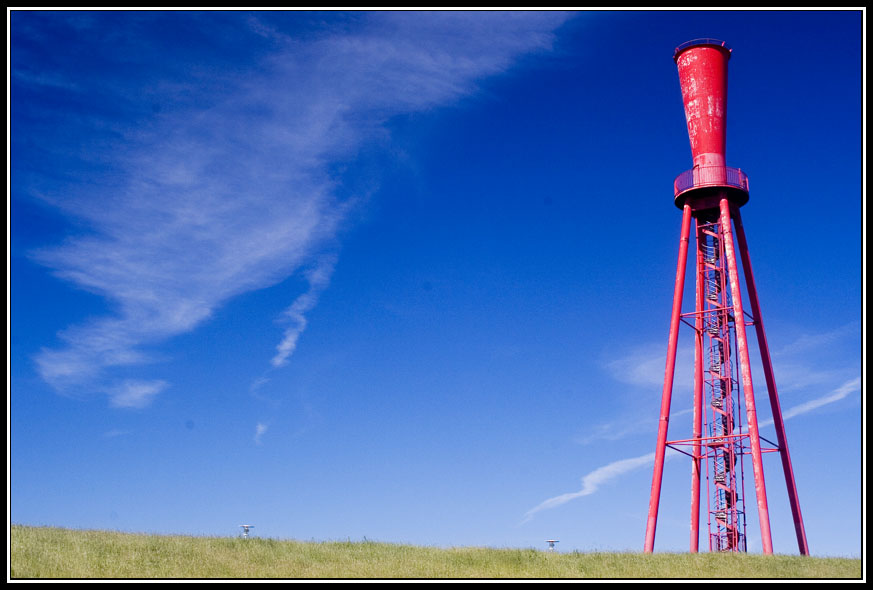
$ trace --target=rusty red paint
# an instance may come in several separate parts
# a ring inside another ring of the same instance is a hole
[[[726,164],[725,156],[726,140],[728,62],[730,58],[730,50],[709,40],[700,44],[692,44],[677,52],[674,56],[678,69],[694,167],[718,169],[723,169]]]
[[[735,321],[737,342],[747,417],[759,520],[761,535],[762,550],[764,554],[772,554],[772,543],[766,490],[758,429],[758,424],[745,325],[745,321]],[[720,203],[720,210],[722,233],[725,246],[733,308],[734,318],[744,318],[736,257],[731,229],[730,204],[725,197]]]
[[[746,551],[745,510],[742,457],[751,457],[762,550],[766,555],[773,552],[762,454],[779,452],[801,555],[809,554],[791,463],[745,235],[738,209],[748,201],[748,179],[742,171],[725,165],[725,141],[727,94],[727,64],[731,51],[721,40],[705,39],[685,43],[676,49],[674,56],[679,72],[694,167],[678,177],[674,183],[675,204],[683,211],[679,260],[677,266],[654,468],[646,531],[645,552],[653,552],[666,447],[690,446],[690,452],[681,451],[692,458],[690,552],[698,551],[702,474],[708,472],[707,487],[712,482],[713,495],[707,495],[710,551]],[[691,439],[668,440],[668,423],[674,379],[679,322],[691,325],[695,333],[693,422]],[[778,439],[778,448],[761,448],[746,326],[754,324]],[[691,218],[695,218],[697,250],[695,312],[681,313]],[[747,322],[739,274],[741,261],[753,319]],[[720,260],[710,259],[713,246],[719,249]],[[683,317],[694,315],[693,325]]]
[[[687,204],[684,208],[680,237],[680,245],[674,289],[673,306],[668,341],[668,347],[659,423],[658,436],[655,454],[655,461],[648,516],[645,546],[646,553],[653,551],[664,462],[675,365],[678,336],[687,260],[687,255],[691,221],[691,207]]]
[[[699,537],[701,466],[701,445],[703,414],[704,382],[703,365],[703,318],[701,314],[695,314],[695,365],[694,374],[692,435],[695,440],[692,450],[692,464],[690,534],[689,552],[697,553],[699,549]],[[695,305],[696,309],[702,309],[704,304],[704,293],[705,289],[703,271],[705,262],[701,251],[698,247],[696,254],[696,276]],[[698,218],[695,222],[698,243],[701,235],[701,223]]]
[[[777,435],[778,450],[780,454],[799,549],[801,555],[809,555],[809,549],[802,517],[794,475],[787,443],[787,439],[768,346],[761,313],[747,242],[739,210],[735,212],[735,228],[748,292],[751,311],[753,316],[761,358]]]

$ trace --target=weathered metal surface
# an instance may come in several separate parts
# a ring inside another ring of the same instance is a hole
[[[714,172],[726,165],[725,156],[727,108],[727,80],[730,51],[726,46],[717,44],[712,40],[706,40],[698,44],[690,44],[673,55],[677,64],[694,167],[711,168]]]
[[[741,169],[723,166],[708,166],[706,167],[696,167],[685,171],[677,176],[674,180],[674,196],[678,197],[683,193],[692,189],[712,187],[730,187],[749,193],[749,182],[748,177]]]
[[[794,475],[787,443],[787,439],[766,336],[746,238],[739,210],[735,210],[734,224],[748,293],[751,312],[755,320],[755,326],[761,358],[777,435],[777,442],[780,454],[800,554],[809,556],[809,549],[802,517]]]
[[[767,498],[754,393],[745,325],[737,263],[731,228],[730,204],[727,199],[723,199],[720,204],[722,231],[729,274],[729,279],[735,322],[738,352],[743,385],[743,392],[746,410],[757,502],[763,554],[772,554],[772,545]]]
[[[743,456],[751,456],[762,551],[767,555],[773,552],[762,453],[780,452],[800,553],[808,556],[808,547],[792,468],[746,240],[738,209],[748,201],[748,179],[741,170],[725,166],[725,146],[728,48],[724,42],[712,39],[698,39],[679,46],[674,54],[679,73],[694,168],[676,177],[674,188],[675,203],[683,212],[679,260],[677,266],[653,476],[646,532],[645,552],[653,552],[666,448],[678,449],[692,458],[690,552],[698,551],[702,475],[711,467],[702,468],[701,461],[712,465],[706,482],[714,491],[707,498],[710,551],[746,551]],[[668,440],[668,425],[675,369],[679,323],[693,314],[695,337],[692,439]],[[762,448],[752,379],[746,318],[739,274],[741,261],[745,282],[756,333],[778,439],[778,448]],[[691,218],[695,218],[697,250],[695,312],[681,313]],[[711,258],[710,249],[719,258]]]
[[[674,288],[673,304],[668,341],[668,348],[659,422],[658,436],[655,454],[655,461],[648,516],[645,545],[645,552],[653,551],[666,446],[676,356],[681,309],[686,271],[688,245],[692,215],[690,206],[685,206],[680,234],[680,246]]]
[[[681,210],[686,202],[690,202],[693,210],[710,209],[716,209],[722,194],[725,194],[732,203],[738,206],[745,205],[749,199],[749,182],[748,177],[741,169],[724,166],[711,166],[707,167],[695,167],[680,174],[673,181],[674,195],[674,202]]]
[[[692,447],[692,463],[690,533],[689,552],[696,553],[699,549],[700,493],[701,479],[702,446],[699,439],[702,435],[704,386],[703,361],[703,314],[695,314],[695,367],[694,371],[692,435],[695,441]],[[696,248],[696,268],[695,309],[702,309],[704,304],[704,294],[705,290],[704,277],[705,262],[700,248]],[[695,219],[696,240],[699,244],[701,233],[701,220]]]

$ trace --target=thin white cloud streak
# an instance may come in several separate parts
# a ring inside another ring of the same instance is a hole
[[[192,76],[162,80],[149,87],[151,101],[171,105],[184,95],[181,110],[165,109],[145,124],[130,127],[114,119],[96,123],[118,130],[124,139],[108,151],[87,145],[81,150],[113,173],[111,185],[91,182],[67,186],[63,194],[43,191],[38,197],[86,225],[91,231],[33,253],[33,259],[53,270],[56,276],[106,299],[112,314],[70,326],[59,333],[60,346],[43,349],[35,358],[40,376],[60,391],[111,389],[112,405],[131,407],[147,404],[161,389],[157,380],[150,387],[112,380],[116,371],[160,359],[149,350],[172,337],[193,330],[233,296],[277,283],[304,267],[334,240],[354,199],[338,197],[340,184],[329,165],[352,158],[368,140],[385,140],[384,124],[391,116],[447,105],[475,91],[478,80],[505,71],[521,55],[550,48],[554,31],[569,15],[553,12],[471,13],[364,12],[344,30],[291,39],[262,18],[245,17],[249,31],[274,43],[274,53],[213,84],[203,84],[202,68],[192,68]],[[271,363],[280,367],[294,351],[306,319],[328,279],[310,279],[310,291],[300,296],[284,313],[289,323]],[[130,89],[108,83],[102,90],[126,102]],[[135,39],[124,40],[128,49]]]
[[[783,421],[800,415],[808,413],[821,407],[841,400],[849,396],[850,394],[861,390],[861,378],[859,377],[845,383],[828,394],[820,397],[792,407],[782,412]],[[759,423],[759,427],[769,426],[775,423],[772,418]]]
[[[298,339],[307,326],[306,314],[317,304],[319,295],[328,285],[335,262],[335,257],[323,258],[316,267],[306,274],[309,285],[309,289],[295,300],[282,314],[282,322],[291,324],[285,329],[283,337],[277,348],[277,352],[271,361],[271,365],[277,368],[285,365],[296,348]]]
[[[803,334],[797,337],[791,342],[781,347],[777,350],[773,352],[774,357],[797,356],[798,354],[810,352],[818,354],[822,351],[836,344],[844,341],[852,337],[861,338],[860,325],[856,322],[852,322],[847,324],[822,333]]]
[[[581,478],[582,486],[580,490],[550,498],[541,503],[527,512],[522,520],[522,524],[531,520],[535,514],[543,510],[555,508],[575,499],[593,494],[599,490],[602,485],[627,473],[654,463],[655,452],[652,452],[641,456],[618,460],[598,468]],[[679,454],[675,451],[668,449],[665,457],[670,458]]]
[[[595,493],[603,484],[635,469],[654,462],[654,452],[637,457],[614,461],[589,473],[582,478],[582,487],[579,491],[560,495],[546,500],[526,513],[522,523],[528,522],[538,511],[554,508],[572,500]],[[821,407],[844,399],[854,392],[861,390],[861,378],[857,378],[845,383],[833,391],[826,395],[792,407],[782,412],[783,420],[787,420],[813,411]],[[760,428],[773,424],[773,419],[758,423]],[[667,457],[679,456],[678,452],[667,448]]]

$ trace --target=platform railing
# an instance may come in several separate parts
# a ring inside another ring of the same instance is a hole
[[[706,187],[714,187],[725,186],[739,189],[749,193],[749,183],[747,175],[738,168],[715,166],[708,167],[696,167],[679,174],[674,181],[674,197],[691,189]]]

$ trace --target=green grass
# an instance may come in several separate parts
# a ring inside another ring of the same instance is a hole
[[[75,579],[106,578],[225,578],[312,578],[337,579],[388,578],[419,579],[507,578],[726,578],[861,579],[861,559],[750,555],[635,553],[551,553],[534,549],[436,548],[373,542],[303,542],[252,537],[248,539],[148,535],[13,525],[10,530],[10,570],[12,579],[54,578]]]

